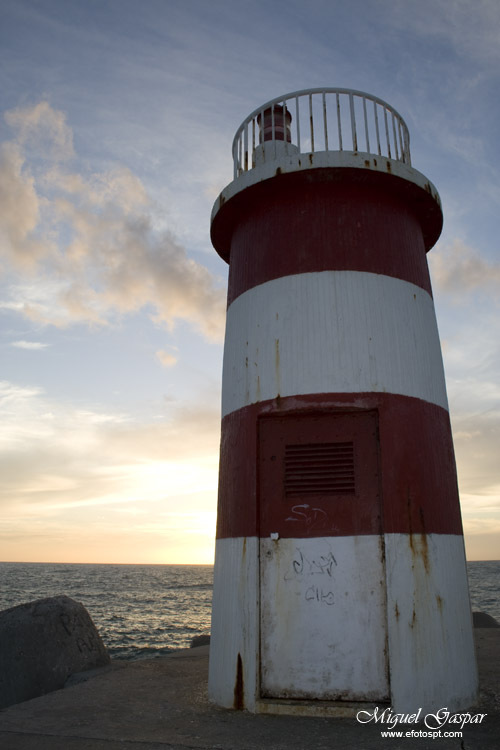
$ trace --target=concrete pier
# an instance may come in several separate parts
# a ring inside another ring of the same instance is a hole
[[[170,750],[204,749],[231,750],[345,750],[403,750],[417,747],[422,750],[497,750],[500,736],[500,628],[475,628],[480,681],[480,702],[469,709],[471,714],[487,713],[482,723],[464,726],[462,738],[382,738],[380,732],[392,729],[386,724],[361,724],[354,719],[259,715],[215,707],[207,700],[208,646],[178,651],[161,658],[134,662],[115,661],[109,666],[70,680],[70,685],[63,689],[0,711],[0,747],[4,750]],[[395,727],[403,732],[412,729],[427,731],[424,724]],[[456,725],[446,724],[443,731],[460,729]]]

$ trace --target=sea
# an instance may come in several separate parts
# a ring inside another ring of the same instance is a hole
[[[0,610],[41,598],[64,594],[83,604],[88,611],[112,658],[130,660],[160,656],[177,649],[189,647],[193,636],[210,633],[210,626],[213,580],[213,565],[142,565],[17,563],[1,562],[0,567]]]
[[[159,657],[176,649],[189,647],[194,636],[210,633],[210,625],[213,579],[213,566],[187,565],[141,565],[21,563],[3,562],[0,566],[0,610],[45,597],[64,594],[83,604],[89,612],[112,658],[131,660]],[[500,621],[500,560],[467,563],[472,610],[488,613]]]

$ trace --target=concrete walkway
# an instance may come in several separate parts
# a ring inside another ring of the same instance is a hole
[[[208,646],[184,650],[157,659],[132,662],[116,662],[85,679],[63,689],[0,711],[0,749],[5,750],[161,750],[181,750],[205,748],[224,750],[375,750],[382,748],[392,750],[410,749],[421,750],[498,750],[500,746],[500,629],[475,629],[480,675],[481,696],[479,706],[471,709],[471,713],[483,712],[488,714],[481,724],[464,727],[462,738],[382,738],[380,725],[361,725],[354,719],[312,718],[258,715],[215,708],[207,702]]]

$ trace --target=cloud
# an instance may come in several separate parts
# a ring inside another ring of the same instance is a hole
[[[171,408],[160,421],[136,420],[128,414],[94,407],[83,408],[51,398],[40,388],[22,387],[4,380],[0,386],[0,546],[4,560],[112,562],[212,563],[215,528],[220,410],[195,402],[188,408]]]
[[[467,535],[492,534],[500,535],[500,518],[495,519],[490,518],[486,519],[464,519],[463,526],[464,524],[464,530]]]
[[[176,356],[170,353],[163,350],[156,351],[156,356],[163,366],[168,368],[174,366],[178,360]]]
[[[497,397],[496,401],[497,407],[490,405],[485,411],[454,413],[452,408],[452,419],[454,442],[459,476],[460,490],[471,498],[469,504],[479,509],[495,507],[500,511],[500,490],[498,470],[498,447],[500,440],[500,402]],[[481,384],[477,382],[476,387],[481,389]]]
[[[20,340],[18,341],[11,342],[11,346],[22,349],[35,351],[37,350],[41,350],[49,346],[47,343]]]
[[[467,560],[499,560],[499,549],[500,519],[489,519],[464,519],[464,536],[466,551]]]
[[[83,409],[52,399],[40,388],[21,387],[3,380],[0,384],[0,500],[3,510],[17,516],[49,515],[64,508],[107,506],[111,504],[145,503],[210,489],[214,503],[216,494],[220,417],[218,409],[194,403],[190,408],[172,408],[163,419],[152,422],[134,420],[129,414],[93,408]]]
[[[429,261],[432,275],[433,285],[447,293],[457,301],[461,301],[464,295],[480,290],[484,293],[497,294],[500,277],[500,263],[487,260],[475,249],[467,245],[459,239],[455,239],[452,244],[438,250],[431,254]]]
[[[4,116],[15,132],[15,139],[2,145],[0,165],[0,239],[0,259],[10,280],[9,295],[0,304],[20,311],[36,322],[65,327],[74,323],[107,324],[115,317],[148,308],[154,320],[170,329],[180,320],[186,321],[210,340],[220,340],[223,336],[225,291],[205,267],[192,259],[169,231],[158,231],[155,227],[153,206],[141,181],[125,167],[119,166],[104,172],[83,173],[66,168],[63,163],[73,155],[71,132],[62,114],[43,102],[31,108],[12,110]],[[33,156],[28,147],[38,141],[45,144],[42,162]]]
[[[406,31],[410,29],[422,36],[436,38],[443,43],[451,44],[460,57],[468,56],[468,60],[493,63],[499,59],[498,31],[500,19],[500,10],[496,0],[448,0],[444,3],[437,3],[433,0],[421,0],[417,3],[409,3],[404,0],[398,0],[392,3],[388,21],[392,25]],[[432,17],[432,23],[428,22]]]
[[[27,147],[31,146],[38,151],[56,161],[69,159],[73,154],[73,137],[71,128],[67,125],[65,114],[58,110],[53,109],[48,102],[42,101],[33,106],[13,109],[5,113],[5,120],[10,127],[16,131],[16,139],[19,144]]]
[[[0,259],[20,270],[32,269],[38,260],[51,253],[52,247],[50,240],[40,241],[34,234],[40,218],[40,200],[36,190],[34,178],[25,166],[25,161],[21,150],[15,143],[2,143],[0,147]]]

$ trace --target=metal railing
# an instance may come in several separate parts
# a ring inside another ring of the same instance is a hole
[[[290,93],[265,103],[249,115],[240,126],[233,141],[234,178],[256,166],[256,151],[263,141],[274,144],[274,159],[277,153],[276,143],[281,143],[280,153],[347,152],[362,152],[397,160],[411,166],[409,130],[403,119],[395,109],[381,99],[360,91],[337,88],[314,88]],[[283,137],[283,128],[275,125],[275,121],[282,123],[284,112],[290,120],[288,136]],[[263,125],[267,120],[267,132],[263,139],[259,123]],[[273,158],[273,149],[271,148],[262,158]]]

